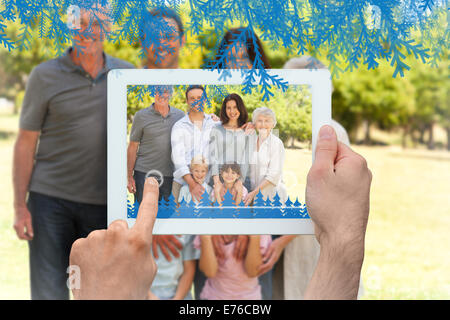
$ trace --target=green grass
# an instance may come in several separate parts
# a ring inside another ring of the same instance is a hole
[[[367,232],[365,258],[362,275],[365,292],[364,299],[450,299],[450,293],[450,206],[450,153],[444,152],[417,150],[402,151],[399,147],[355,147],[356,151],[366,157],[373,175],[371,198],[371,210]],[[2,180],[0,187],[0,274],[0,299],[29,299],[28,250],[26,242],[18,240],[12,227],[13,221],[13,197],[11,180],[12,152],[18,117],[0,113],[0,176]],[[307,150],[295,149],[286,150],[285,177],[291,196],[299,196],[299,200],[303,202],[306,177],[311,161],[311,152]]]
[[[30,299],[29,286],[28,249],[27,243],[18,239],[13,228],[13,200],[12,179],[11,175],[14,138],[17,130],[18,117],[6,114],[0,114],[0,175],[1,179],[0,188],[0,235],[1,239],[0,246],[0,299]]]
[[[373,174],[371,198],[371,208],[366,241],[366,257],[363,269],[363,278],[367,288],[367,298],[378,299],[450,299],[450,233],[448,232],[450,224],[450,153],[414,150],[402,151],[397,148],[361,148],[356,149],[366,157]]]

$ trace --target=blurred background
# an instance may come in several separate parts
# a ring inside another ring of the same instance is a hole
[[[412,57],[408,61],[411,68],[404,76],[393,78],[393,68],[382,61],[376,70],[367,70],[363,67],[333,75],[333,118],[342,124],[348,132],[353,148],[366,158],[373,175],[370,216],[367,230],[365,258],[362,275],[365,292],[362,299],[450,299],[450,132],[449,67],[448,58],[433,66],[422,64]],[[0,299],[29,299],[28,250],[26,242],[18,240],[13,229],[12,154],[25,87],[29,73],[36,65],[57,55],[48,40],[31,37],[26,50],[7,50],[0,45],[0,176],[2,180],[0,187]],[[277,115],[281,133],[285,131],[286,160],[285,167],[298,190],[303,192],[311,159],[309,137],[304,130],[295,130],[303,121],[286,112]],[[180,56],[180,68],[201,68],[207,56],[215,51],[216,37],[212,30],[197,36],[188,35]],[[138,44],[116,43],[106,42],[105,53],[132,62],[137,68],[142,66]],[[263,43],[272,68],[281,68],[294,55],[280,46],[277,50],[271,50],[267,44]],[[308,53],[327,65],[326,52],[309,48]],[[13,41],[19,26],[9,25],[7,31]]]

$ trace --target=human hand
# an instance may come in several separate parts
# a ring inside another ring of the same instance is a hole
[[[315,154],[315,161],[308,174],[306,192],[306,205],[310,216],[314,223],[315,235],[320,244],[320,253],[318,263],[304,295],[304,299],[357,299],[361,270],[364,257],[364,241],[369,212],[369,200],[372,175],[364,158],[354,152],[346,145],[337,141],[336,132],[329,126],[323,126],[320,131]]]
[[[31,214],[27,208],[26,204],[19,206],[15,207],[14,223],[13,226],[19,239],[24,240],[32,240],[34,236],[33,231]]]
[[[211,238],[215,254],[218,259],[218,260],[222,260],[226,257],[225,256],[223,249],[224,241],[222,235],[212,235]]]
[[[236,205],[239,205],[242,201],[242,195],[244,192],[244,185],[240,179],[235,181],[233,186],[230,191],[232,198],[236,203]]]
[[[235,246],[233,251],[233,255],[236,259],[237,260],[243,260],[246,254],[247,254],[247,250],[249,241],[249,236],[247,235],[238,235]]]
[[[217,122],[221,120],[220,119],[216,114],[213,113],[211,114],[210,115],[213,121]]]
[[[159,247],[164,256],[169,263],[172,259],[170,254],[168,250],[172,253],[174,257],[178,258],[180,255],[179,251],[183,250],[183,246],[179,240],[173,235],[153,235],[153,239],[152,248],[154,258],[157,259],[159,258],[157,247]]]
[[[272,241],[270,245],[264,253],[262,257],[263,264],[260,265],[258,271],[258,276],[260,276],[272,269],[275,264],[279,259],[285,247],[285,245],[280,237]]]
[[[245,206],[246,206],[250,205],[254,198],[256,197],[257,193],[258,190],[254,190],[250,192],[249,192],[245,198],[244,201]]]
[[[196,182],[191,182],[193,183],[189,184],[189,190],[194,200],[201,201],[202,197],[203,193],[204,195],[205,190],[203,186]]]
[[[246,123],[240,128],[244,130],[246,135],[249,135],[254,133],[255,131],[255,127],[253,123],[252,122],[248,122]]]
[[[243,184],[241,180],[237,180],[234,184],[230,191],[232,196],[232,199],[237,202],[238,202],[238,199],[240,203],[241,202],[243,193]],[[237,203],[238,206],[239,203]]]
[[[153,228],[157,213],[158,207],[159,185],[155,178],[148,178],[145,183],[142,203],[140,205],[135,225],[129,229],[126,220],[117,220],[110,224],[108,229],[92,231],[87,238],[80,238],[73,243],[70,255],[70,265],[79,267],[79,287],[72,289],[74,299],[146,299],[156,272],[157,268],[151,252]]]
[[[343,143],[338,142],[334,130],[329,126],[323,126],[320,131],[320,135],[316,146],[315,161],[308,174],[306,192],[306,204],[309,214],[315,225],[315,233],[320,245],[331,242],[341,244],[355,241],[363,245],[369,211],[369,195],[372,176],[365,159]]]
[[[226,191],[223,185],[220,181],[221,180],[216,180],[213,187],[215,198],[216,198],[218,203],[221,203],[224,199],[225,191]]]
[[[132,177],[128,177],[128,179],[127,188],[130,193],[135,193],[136,191],[136,186],[134,178],[131,176]]]

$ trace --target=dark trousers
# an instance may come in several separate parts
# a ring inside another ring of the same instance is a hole
[[[32,240],[28,242],[29,246],[31,299],[69,300],[69,291],[67,284],[70,250],[73,243],[77,238],[86,237],[92,231],[98,229],[105,229],[107,225],[107,212],[106,205],[95,205],[79,203],[48,196],[30,191],[28,202],[28,208],[31,214],[34,236]]]
[[[145,173],[138,171],[134,171],[134,178],[136,186],[135,201],[137,200],[139,204],[140,203],[141,203],[143,195],[144,186],[146,173]],[[166,201],[167,201],[172,191],[172,189],[173,177],[168,177],[164,176],[163,179],[164,179],[163,183],[159,188],[159,200],[161,200],[163,196]]]

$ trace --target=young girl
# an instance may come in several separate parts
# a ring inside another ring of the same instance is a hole
[[[242,199],[246,197],[249,191],[241,184],[236,183],[241,176],[241,172],[239,164],[232,163],[234,164],[224,164],[220,169],[220,177],[223,187],[221,190],[220,195],[216,194],[216,199],[219,204],[222,204],[223,198],[227,191],[231,194],[235,194],[233,199],[237,205],[241,203]]]
[[[250,235],[247,252],[244,260],[237,260],[233,255],[233,251],[236,244],[237,235],[225,236],[221,236],[223,241],[222,249],[224,253],[224,259],[218,259],[215,253],[210,235],[195,236],[194,246],[201,249],[199,264],[200,270],[203,271],[207,278],[206,282],[200,294],[200,299],[207,300],[261,300],[261,289],[257,275],[259,266],[262,264],[262,254],[269,246],[271,242],[271,235]]]

